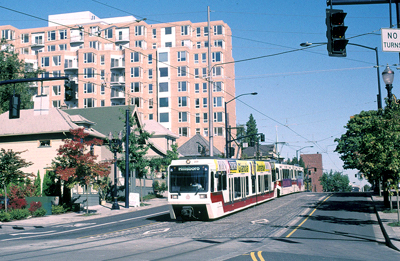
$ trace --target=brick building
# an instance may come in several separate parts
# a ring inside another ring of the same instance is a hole
[[[318,154],[301,154],[300,156],[304,162],[305,163],[305,167],[308,169],[308,173],[305,173],[305,178],[307,179],[308,177],[307,187],[310,191],[315,192],[323,192],[323,188],[321,184],[320,183],[319,178],[322,177],[323,173],[322,154],[316,153]]]
[[[49,107],[83,108],[134,104],[144,120],[155,120],[173,132],[179,134],[178,144],[182,145],[197,133],[208,139],[209,133],[209,120],[213,121],[214,144],[220,151],[224,151],[225,120],[224,111],[224,102],[235,96],[234,66],[232,54],[231,31],[228,25],[222,21],[212,21],[209,28],[206,22],[194,23],[187,21],[153,24],[149,24],[132,16],[101,19],[89,11],[48,16],[48,27],[22,29],[15,28],[11,25],[0,26],[1,38],[6,40],[6,45],[13,48],[28,67],[45,69],[43,77],[62,76],[67,75],[75,83],[71,86],[73,95],[65,95],[64,81],[54,81],[30,84],[32,92],[41,95],[49,95]],[[229,121],[234,128],[236,120],[235,100],[228,106]],[[208,73],[212,76],[212,101],[208,100]],[[211,70],[208,70],[208,48],[210,44]],[[209,105],[214,110],[210,116]]]

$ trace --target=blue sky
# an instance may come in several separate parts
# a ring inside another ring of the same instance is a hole
[[[315,147],[302,149],[301,153],[322,153],[324,171],[335,170],[348,174],[353,182],[355,171],[343,170],[341,161],[338,154],[333,152],[336,146],[333,140],[345,132],[344,127],[351,116],[365,110],[377,110],[376,97],[378,93],[375,52],[364,48],[347,46],[347,58],[328,57],[325,45],[301,51],[301,42],[326,42],[325,8],[326,0],[300,1],[289,0],[273,1],[248,0],[244,1],[205,1],[179,0],[160,1],[150,0],[145,1],[123,0],[116,1],[102,0],[72,0],[56,1],[42,0],[35,1],[1,1],[0,5],[32,16],[1,9],[0,25],[10,24],[20,29],[25,28],[46,27],[47,15],[83,11],[90,11],[102,18],[132,15],[138,18],[146,17],[149,24],[190,20],[194,22],[207,21],[207,5],[212,11],[210,20],[224,20],[232,29],[233,56],[236,61],[236,95],[249,92],[258,92],[258,96],[242,96],[237,103],[237,123],[246,123],[251,112],[255,118],[259,131],[265,134],[267,143],[280,142],[286,142],[285,146],[279,146],[281,155],[287,158],[294,158],[297,149],[307,146]],[[346,36],[351,42],[379,49],[380,71],[387,65],[399,64],[399,55],[395,53],[382,52],[380,28],[389,28],[389,6],[385,4],[364,5],[333,6],[348,13],[344,23],[348,26]],[[391,66],[395,73],[393,93],[398,95],[400,86],[400,78],[395,66]],[[258,56],[269,56],[264,58],[243,62],[238,61]],[[386,97],[387,93],[380,75],[382,96]],[[395,9],[393,5],[393,23],[395,23]],[[295,50],[285,54],[278,53]]]

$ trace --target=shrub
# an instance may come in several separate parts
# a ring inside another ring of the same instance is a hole
[[[67,211],[64,207],[63,205],[57,205],[59,206],[53,205],[52,206],[52,214],[55,215],[62,214],[66,212]]]
[[[28,209],[14,209],[9,212],[11,216],[11,219],[19,220],[24,219],[30,216],[30,213]]]
[[[7,222],[11,220],[11,216],[10,213],[4,211],[0,211],[0,222]]]
[[[27,202],[26,202],[25,198],[13,198],[15,199],[10,199],[10,208],[13,209],[22,209],[26,207],[27,206]]]
[[[47,213],[47,211],[43,208],[39,207],[41,208],[36,209],[32,214],[33,217],[41,217],[46,215]]]
[[[36,202],[32,201],[30,204],[29,210],[32,214],[33,213],[37,210],[42,207],[42,203],[39,201],[40,202]]]

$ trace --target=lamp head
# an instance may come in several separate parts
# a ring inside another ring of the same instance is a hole
[[[394,79],[394,72],[390,69],[391,68],[387,65],[385,69],[382,73],[382,77],[385,84],[388,85],[392,84]]]

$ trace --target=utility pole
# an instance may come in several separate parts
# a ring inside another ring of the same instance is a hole
[[[209,103],[208,101],[209,110],[209,114],[208,118],[209,122],[209,156],[213,158],[213,135],[214,137],[213,130],[213,110],[212,105],[213,107],[212,100],[212,82],[211,61],[211,37],[210,16],[210,8],[208,5],[207,9],[208,19],[207,25],[208,29],[208,90],[209,94],[208,97]]]

